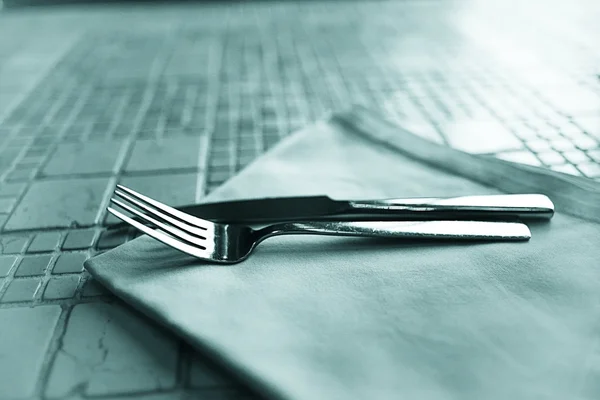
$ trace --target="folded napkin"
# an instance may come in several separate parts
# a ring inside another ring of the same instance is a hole
[[[265,240],[245,262],[231,266],[215,265],[196,260],[143,236],[87,261],[86,268],[103,285],[137,309],[164,324],[200,350],[220,361],[241,379],[267,397],[277,399],[461,399],[600,398],[600,185],[592,181],[453,150],[423,140],[359,107],[293,134],[206,198],[205,202],[259,197],[324,194],[343,199],[452,196],[510,192],[542,192],[554,199],[558,212],[550,223],[529,224],[533,235],[529,242],[481,243],[384,242],[370,239],[311,236],[285,236]]]

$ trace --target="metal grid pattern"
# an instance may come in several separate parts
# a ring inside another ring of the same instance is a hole
[[[166,186],[172,178],[191,183],[189,191],[176,195],[175,202],[191,203],[226,180],[288,134],[333,111],[355,103],[381,110],[390,118],[435,141],[512,160],[594,178],[600,178],[600,86],[597,67],[600,58],[587,39],[596,26],[583,24],[575,17],[560,27],[574,34],[558,33],[544,21],[537,21],[539,32],[521,29],[518,41],[525,48],[535,42],[537,60],[553,67],[540,69],[516,64],[522,49],[513,44],[515,58],[507,57],[500,43],[485,35],[484,12],[473,16],[475,22],[461,19],[461,3],[431,2],[269,3],[167,8],[167,21],[178,21],[164,29],[152,29],[152,21],[160,25],[162,16],[152,13],[136,17],[137,31],[119,22],[118,9],[112,15],[117,22],[103,26],[93,20],[46,74],[11,111],[0,119],[0,310],[45,305],[62,307],[29,398],[44,396],[66,398],[72,395],[117,398],[117,394],[93,394],[88,384],[76,386],[69,395],[60,394],[54,382],[75,304],[115,302],[114,298],[95,285],[80,267],[83,259],[120,244],[135,235],[131,232],[106,232],[103,226],[110,221],[102,211],[110,189],[117,181],[143,183],[146,178]],[[205,378],[217,367],[200,361],[184,346],[178,344],[174,383],[166,389],[123,389],[118,396],[148,398],[156,392],[175,397],[185,394],[236,398],[249,395],[230,378]],[[52,221],[31,227],[24,204],[37,204],[31,193],[43,194],[48,182],[64,194],[86,180],[100,183],[90,188],[92,207],[102,214],[84,217],[85,222],[66,227]],[[192,142],[198,161],[162,169],[130,168],[140,145],[151,140],[164,144],[174,139]],[[114,153],[114,157],[94,159],[80,160],[77,168],[66,169],[58,158],[70,151],[88,151],[92,148]],[[5,46],[0,61],[7,60],[20,49]],[[526,26],[530,21],[517,13],[515,20]],[[510,40],[511,30],[503,30],[502,40]],[[461,131],[479,129],[464,139]]]

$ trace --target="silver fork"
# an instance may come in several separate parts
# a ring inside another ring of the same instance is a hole
[[[287,234],[304,234],[371,237],[432,239],[521,241],[530,239],[530,231],[525,224],[514,222],[466,221],[393,221],[329,222],[325,221],[280,223],[256,229],[244,225],[216,223],[187,214],[121,185],[117,185],[114,194],[123,201],[111,197],[112,203],[138,217],[141,223],[113,208],[107,207],[109,212],[130,225],[165,244],[197,258],[220,263],[237,263],[247,258],[258,243],[270,237]],[[148,226],[141,222],[152,225]]]

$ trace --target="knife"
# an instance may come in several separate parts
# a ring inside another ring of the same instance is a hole
[[[198,217],[222,223],[237,223],[254,224],[306,220],[351,220],[355,221],[368,220],[505,220],[530,219],[550,220],[554,213],[554,205],[548,197],[542,194],[510,194],[506,195],[488,195],[434,198],[414,198],[371,200],[337,200],[327,196],[277,197],[197,204],[175,207],[179,210]],[[110,227],[113,229],[125,226],[121,223]]]

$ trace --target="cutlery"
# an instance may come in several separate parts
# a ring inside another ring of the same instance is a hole
[[[397,238],[522,241],[530,239],[530,232],[527,226],[521,223],[511,222],[430,220],[426,221],[321,221],[280,223],[256,229],[246,225],[216,223],[187,214],[123,186],[119,184],[113,195],[121,199],[111,198],[111,203],[132,214],[150,226],[137,221],[112,207],[108,207],[108,211],[123,221],[165,244],[200,259],[221,263],[234,263],[241,262],[249,256],[257,244],[270,237],[289,234],[303,234]]]
[[[548,197],[542,194],[503,194],[438,198],[415,198],[372,200],[336,200],[326,196],[285,197],[239,200],[182,206],[175,208],[191,215],[216,222],[227,223],[240,223],[255,224],[303,220],[350,220],[354,221],[391,219],[396,220],[414,220],[437,219],[501,220],[530,219],[546,220],[551,219],[554,213],[554,205]],[[110,229],[121,228],[123,224],[112,225]]]

